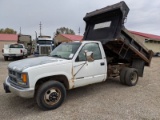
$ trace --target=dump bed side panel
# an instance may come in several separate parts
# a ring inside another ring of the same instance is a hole
[[[141,42],[134,37],[135,36],[131,34],[127,29],[123,28],[122,27],[121,34],[121,39],[128,48],[128,49],[132,51],[132,59],[138,58],[139,59],[143,59],[141,60],[145,61],[145,65],[148,66],[150,65],[151,59],[153,55],[153,52],[152,51],[147,49]],[[120,48],[123,49],[123,47]],[[126,54],[128,54],[127,52]]]

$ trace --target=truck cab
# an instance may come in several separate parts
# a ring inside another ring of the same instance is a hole
[[[49,38],[51,37],[48,37],[44,36],[46,37],[42,36],[44,37],[40,36],[36,39],[36,41],[34,53],[36,55],[48,55],[54,48],[54,43],[53,39]]]
[[[62,43],[52,51],[49,56],[45,56],[36,58],[31,58],[23,60],[10,63],[8,67],[9,76],[6,79],[4,86],[6,92],[10,92],[14,93],[19,96],[26,98],[31,98],[36,97],[38,105],[43,109],[54,109],[60,106],[64,100],[66,95],[66,90],[67,90],[87,85],[91,84],[105,81],[107,77],[107,63],[105,53],[102,46],[101,42],[97,41],[85,41],[81,42]],[[44,104],[41,103],[43,100]]]

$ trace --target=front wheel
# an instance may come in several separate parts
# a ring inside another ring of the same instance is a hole
[[[45,110],[49,110],[58,108],[64,101],[64,100],[66,96],[66,90],[63,84],[59,82],[55,81],[48,81],[41,85],[37,92],[36,97],[36,101],[39,107]]]

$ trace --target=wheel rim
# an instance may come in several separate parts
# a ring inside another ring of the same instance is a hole
[[[57,88],[52,88],[50,89],[49,89],[45,92],[44,97],[45,102],[49,105],[53,105],[57,103],[60,99],[61,97],[61,93],[59,89]]]
[[[131,80],[132,84],[135,84],[137,81],[137,73],[135,72],[134,71],[131,75]]]

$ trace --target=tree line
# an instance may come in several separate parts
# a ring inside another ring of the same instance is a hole
[[[4,28],[0,29],[0,33],[3,34],[16,34],[18,32],[14,30],[15,29],[9,28],[2,29]]]
[[[57,28],[55,34],[55,36],[59,34],[71,34],[75,35],[75,34],[74,30],[70,29],[66,27],[59,27],[61,28]],[[6,29],[1,28],[0,30],[0,34],[16,34],[17,32],[17,31],[11,28],[4,28]]]

